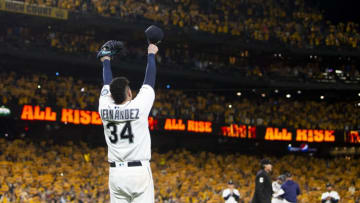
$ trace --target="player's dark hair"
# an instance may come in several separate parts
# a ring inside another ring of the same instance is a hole
[[[126,93],[127,87],[128,87],[130,82],[129,81],[126,77],[117,77],[113,79],[110,84],[110,89],[111,95],[115,103],[116,104],[120,104],[124,102],[126,98]]]

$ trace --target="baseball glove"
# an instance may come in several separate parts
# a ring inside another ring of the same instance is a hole
[[[111,41],[107,41],[104,45],[101,46],[100,50],[97,55],[97,57],[98,59],[105,56],[109,56],[111,57],[117,54],[122,53],[126,50],[125,49],[123,42],[114,40],[109,40]]]

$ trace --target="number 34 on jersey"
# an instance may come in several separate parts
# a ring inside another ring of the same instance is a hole
[[[133,143],[133,138],[134,136],[132,132],[131,121],[126,121],[124,126],[123,125],[122,129],[118,129],[118,125],[114,123],[109,123],[105,126],[110,130],[109,141],[110,139],[111,143],[115,144],[118,142],[119,138],[122,139],[128,139],[129,141],[129,143]]]

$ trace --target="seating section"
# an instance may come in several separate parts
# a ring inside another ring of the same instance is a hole
[[[186,90],[160,89],[156,91],[156,99],[150,115],[159,118],[178,118],[210,121],[229,124],[234,123],[253,125],[278,126],[313,129],[331,129],[335,130],[354,129],[358,129],[360,125],[360,120],[357,118],[360,113],[360,108],[355,101],[349,100],[327,101],[327,98],[320,100],[320,96],[314,100],[296,99],[296,94],[291,98],[286,98],[275,93],[264,93],[266,97],[262,97],[260,93],[247,93],[237,97],[238,92],[192,91]],[[38,74],[20,75],[13,72],[7,73],[5,72],[0,74],[0,88],[2,92],[0,96],[0,105],[10,106],[19,109],[23,105],[27,104],[43,106],[49,106],[61,108],[72,108],[92,110],[97,110],[98,106],[98,100],[102,84],[94,84],[90,82],[85,82],[76,78],[68,76],[50,76],[43,74]],[[137,95],[135,91],[133,95]]]
[[[75,201],[90,202],[109,202],[108,185],[108,168],[106,147],[89,147],[86,143],[75,144],[70,142],[60,146],[49,141],[34,142],[27,140],[20,140],[10,141],[0,138],[0,146],[1,150],[0,157],[0,188],[1,202],[51,202],[63,199],[67,202]],[[222,152],[217,154],[205,151],[191,152],[184,149],[177,149],[160,153],[153,149],[151,164],[156,192],[156,202],[168,203],[172,202],[191,203],[199,202],[216,203],[221,202],[221,191],[227,187],[228,180],[232,179],[239,190],[245,203],[250,202],[254,189],[255,174],[259,168],[260,157],[252,155]],[[301,203],[318,202],[327,182],[331,182],[339,193],[343,202],[354,203],[359,200],[359,194],[360,183],[356,180],[358,176],[358,168],[360,161],[349,157],[326,159],[304,156],[287,155],[282,157],[269,157],[274,161],[273,179],[285,171],[292,171],[295,180],[299,183],[301,191],[299,198]],[[354,194],[348,187],[356,187]]]
[[[25,2],[35,4],[62,8],[79,13],[80,12],[104,16],[133,20],[138,20],[145,19],[160,23],[164,26],[175,26],[182,29],[187,28],[204,31],[212,34],[221,35],[225,34],[240,37],[243,39],[257,41],[269,41],[280,42],[291,47],[303,48],[326,47],[337,49],[359,49],[359,24],[352,22],[343,22],[335,24],[326,19],[318,7],[313,4],[304,0],[289,1],[279,0],[243,0],[234,2],[230,2],[225,0],[216,1],[162,0],[133,0],[119,1],[113,0],[109,1],[105,0],[90,1],[80,0],[25,0]]]

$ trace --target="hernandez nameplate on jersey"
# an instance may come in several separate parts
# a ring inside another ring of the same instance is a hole
[[[108,146],[108,162],[116,162],[138,160],[150,160],[151,156],[151,147],[150,134],[148,126],[148,117],[155,98],[155,94],[153,88],[148,85],[143,85],[134,99],[121,104],[115,104],[111,96],[109,85],[104,85],[101,92],[99,103],[99,113],[103,122],[105,138]]]

